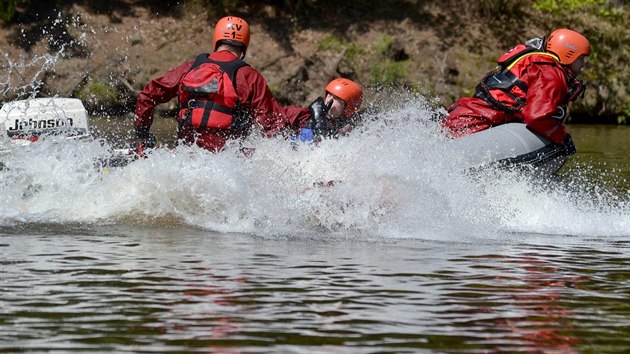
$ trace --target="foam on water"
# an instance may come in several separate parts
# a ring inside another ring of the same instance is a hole
[[[513,233],[538,233],[550,235],[578,235],[607,236],[630,235],[630,206],[627,196],[614,196],[599,191],[586,181],[558,183],[531,179],[518,172],[487,171],[475,176],[467,175],[456,155],[440,149],[445,141],[432,117],[434,113],[422,97],[412,97],[388,113],[369,116],[367,122],[347,136],[336,140],[326,140],[317,145],[292,144],[283,138],[265,139],[255,134],[244,142],[245,146],[255,147],[255,152],[246,157],[236,145],[217,155],[196,148],[156,149],[147,159],[134,162],[125,167],[101,171],[94,167],[94,161],[109,155],[108,146],[95,142],[35,143],[2,157],[4,167],[0,172],[0,226],[19,223],[128,223],[154,225],[187,225],[220,232],[248,233],[268,237],[287,236],[304,237],[414,238],[452,241],[491,238]],[[319,186],[318,182],[336,181],[330,186]]]

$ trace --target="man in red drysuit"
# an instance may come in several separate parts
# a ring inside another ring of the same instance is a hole
[[[250,38],[249,24],[244,20],[232,15],[219,20],[214,28],[213,47],[214,52],[210,54],[200,54],[196,59],[182,64],[148,83],[138,97],[135,109],[135,127],[137,152],[140,156],[143,149],[154,141],[149,131],[153,121],[153,113],[157,104],[166,102],[177,96],[179,105],[178,121],[179,125],[178,134],[179,141],[186,144],[193,144],[214,152],[221,150],[229,139],[238,139],[248,135],[253,125],[257,126],[268,136],[272,136],[286,127],[302,128],[308,121],[316,108],[323,111],[324,107],[311,107],[310,111],[296,106],[280,106],[273,96],[263,76],[257,71],[243,61],[247,50]]]
[[[578,76],[584,65],[585,57],[590,54],[590,45],[588,40],[580,33],[567,29],[557,29],[550,33],[544,40],[540,39],[516,46],[499,58],[497,68],[486,75],[479,84],[473,97],[461,98],[448,108],[449,115],[443,120],[442,125],[452,137],[459,137],[487,129],[491,127],[511,122],[524,122],[531,131],[562,147],[567,156],[576,152],[573,142],[563,123],[569,103],[582,95],[585,88]]]

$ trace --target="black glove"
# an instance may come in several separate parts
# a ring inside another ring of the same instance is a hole
[[[138,128],[136,126],[136,139],[132,145],[132,149],[137,156],[144,158],[144,150],[154,148],[156,145],[156,140],[155,136],[146,129]]]
[[[572,135],[568,134],[567,135],[563,141],[560,145],[560,147],[563,152],[565,156],[570,156],[576,153],[576,149],[571,136]]]
[[[327,104],[324,103],[324,99],[320,96],[308,106],[311,115],[311,119],[307,125],[308,128],[312,129],[315,134],[320,135],[326,135],[330,130],[327,123],[326,119],[326,115],[331,107],[333,102],[331,101]]]

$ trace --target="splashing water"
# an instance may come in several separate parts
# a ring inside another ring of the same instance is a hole
[[[93,162],[110,154],[109,147],[98,142],[71,141],[60,144],[44,140],[4,156],[0,182],[0,224],[31,223],[122,223],[169,225],[189,225],[214,231],[248,233],[267,237],[282,236],[374,237],[467,240],[523,233],[570,235],[614,236],[630,234],[630,206],[626,197],[612,196],[587,185],[585,181],[559,183],[532,179],[515,171],[486,171],[474,176],[466,173],[454,153],[438,149],[445,141],[432,117],[433,112],[421,96],[406,99],[404,105],[387,113],[368,115],[366,122],[348,136],[335,140],[326,140],[317,145],[301,144],[295,145],[282,138],[265,139],[254,134],[243,143],[256,149],[251,156],[244,156],[236,143],[217,155],[192,147],[158,148],[147,159],[135,161],[125,167],[100,170]]]
[[[34,52],[31,58],[27,58],[22,55],[16,58],[12,58],[8,51],[3,51],[3,61],[0,65],[2,72],[0,75],[0,95],[3,99],[24,98],[33,98],[38,96],[44,83],[42,79],[49,73],[53,71],[60,58],[66,57],[66,48],[84,44],[87,39],[84,32],[77,39],[66,42],[65,39],[67,32],[56,33],[54,29],[68,26],[70,28],[85,30],[80,24],[77,18],[64,19],[62,13],[57,13],[57,17],[53,20],[50,28],[41,28],[39,34],[47,44],[47,48],[52,49],[42,53]],[[30,46],[29,40],[26,31],[22,28],[21,33],[22,40]]]
[[[49,54],[37,55],[29,59],[21,59],[17,62],[4,52],[4,64],[1,66],[3,74],[0,78],[0,94],[2,97],[13,96],[29,98],[36,97],[42,85],[41,77],[49,70],[54,67],[62,52],[62,51],[54,55]],[[28,83],[21,85],[13,85],[14,77],[20,77],[17,80],[25,81]],[[30,73],[28,78],[25,77],[25,71],[33,71],[33,68],[36,68],[34,73]]]

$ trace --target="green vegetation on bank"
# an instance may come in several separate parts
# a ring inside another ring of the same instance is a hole
[[[332,34],[328,34],[323,37],[318,43],[316,48],[320,51],[332,51],[341,53],[344,52],[344,58],[350,62],[351,64],[355,65],[358,57],[366,54],[365,50],[362,46],[357,43],[350,42],[346,39],[342,37]]]
[[[384,35],[377,40],[372,47],[373,52],[368,64],[371,77],[372,83],[388,85],[403,80],[408,74],[408,60],[401,58],[397,60],[392,58],[391,51],[395,40],[390,36]]]
[[[394,38],[388,35],[384,35],[378,38],[370,48],[363,48],[357,43],[350,42],[341,37],[333,35],[326,35],[317,45],[318,51],[331,51],[345,54],[344,57],[353,67],[360,65],[357,60],[359,56],[368,57],[368,69],[370,76],[370,83],[378,85],[391,84],[405,79],[408,74],[408,63],[407,59],[400,59],[392,58],[391,52],[394,42]]]
[[[536,9],[545,11],[549,12],[570,11],[574,11],[592,7],[604,5],[607,2],[604,0],[535,0],[533,7]]]
[[[106,82],[94,81],[90,81],[75,92],[75,97],[79,99],[92,108],[91,111],[97,111],[103,109],[103,107],[110,107],[114,105],[118,102],[118,96],[116,88]]]
[[[12,20],[16,12],[16,7],[20,5],[28,3],[31,0],[2,0],[0,3],[0,20],[6,23]]]

